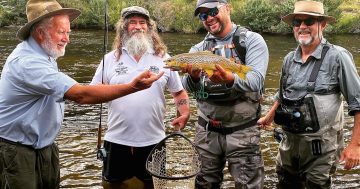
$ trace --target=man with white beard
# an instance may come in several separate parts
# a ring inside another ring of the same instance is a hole
[[[334,22],[336,18],[324,14],[324,8],[322,2],[310,1],[296,1],[294,12],[282,17],[283,21],[292,26],[295,38],[299,45],[296,50],[289,53],[284,59],[279,91],[276,95],[276,101],[268,113],[257,122],[263,128],[270,126],[273,121],[282,127],[284,135],[280,143],[276,170],[279,182],[276,188],[322,189],[331,188],[331,178],[340,162],[344,164],[344,169],[350,169],[360,165],[360,79],[356,69],[352,55],[349,51],[339,46],[332,44],[323,37],[323,32],[328,23]],[[345,125],[342,94],[348,105],[348,114],[354,117],[352,137],[344,150],[343,126]]]
[[[96,84],[103,82],[105,84],[117,84],[126,83],[133,79],[136,75],[146,70],[156,73],[163,71],[164,75],[147,90],[129,95],[127,97],[114,100],[108,103],[108,128],[105,134],[104,148],[107,152],[107,157],[103,163],[103,184],[104,188],[122,188],[126,186],[126,180],[135,177],[143,181],[144,185],[136,188],[153,188],[152,179],[145,169],[146,158],[155,145],[165,137],[165,127],[164,122],[166,102],[164,92],[166,87],[173,97],[180,115],[171,122],[173,126],[178,125],[180,129],[184,128],[189,118],[189,103],[188,96],[181,83],[178,73],[164,68],[164,59],[169,57],[166,47],[158,35],[155,23],[150,17],[148,11],[142,7],[132,6],[122,10],[121,17],[116,26],[116,36],[113,45],[113,50],[105,56],[104,65],[102,60],[91,83]]]
[[[26,7],[27,23],[17,31],[17,37],[22,40],[7,58],[1,74],[0,85],[0,189],[20,189],[24,188],[33,189],[52,189],[59,188],[60,178],[59,149],[54,141],[59,133],[64,116],[65,99],[74,101],[83,104],[90,104],[106,102],[150,87],[164,73],[155,74],[145,71],[120,84],[87,86],[79,84],[73,79],[58,69],[57,58],[64,55],[66,45],[70,40],[70,22],[80,15],[80,10],[69,8],[64,8],[55,0],[28,0]]]

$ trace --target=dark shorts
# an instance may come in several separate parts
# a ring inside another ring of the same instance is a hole
[[[144,147],[133,147],[127,146],[105,141],[104,146],[107,152],[107,157],[103,163],[103,170],[102,174],[105,181],[110,182],[120,182],[135,176],[139,179],[145,183],[152,183],[152,177],[148,173],[145,166],[148,155],[154,147],[156,145],[152,145]]]
[[[24,188],[29,189],[55,189],[59,188],[60,179],[59,158],[59,154],[58,147],[54,144],[44,148],[40,149],[34,149],[30,147],[0,139],[0,189],[20,189]]]

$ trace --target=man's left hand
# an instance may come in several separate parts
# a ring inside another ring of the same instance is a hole
[[[217,65],[219,64],[215,65],[216,70],[213,71],[213,75],[209,78],[212,82],[217,83],[225,84],[229,86],[232,86],[234,82],[234,77],[233,73],[229,72],[224,69],[219,65]]]
[[[180,116],[174,119],[171,124],[172,125],[175,127],[176,126],[178,126],[181,131],[184,127],[185,127],[188,120],[190,116],[188,115],[180,115]]]

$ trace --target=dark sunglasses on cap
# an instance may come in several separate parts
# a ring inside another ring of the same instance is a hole
[[[213,7],[215,8],[209,8],[208,11],[199,13],[199,17],[201,21],[206,21],[209,15],[210,16],[215,17],[219,12],[219,11],[218,7]]]
[[[292,22],[292,26],[295,27],[300,27],[300,26],[302,23],[303,21],[306,26],[311,26],[316,22],[319,20],[316,18],[310,18],[312,17],[305,19],[304,20],[300,19],[293,19]]]

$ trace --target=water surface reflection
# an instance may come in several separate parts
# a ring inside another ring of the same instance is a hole
[[[101,188],[100,184],[101,178],[101,162],[97,160],[95,155],[97,138],[97,128],[99,124],[100,114],[100,105],[78,105],[68,101],[66,104],[65,118],[61,132],[56,140],[60,148],[61,176],[61,188],[92,188],[96,189]],[[60,69],[81,83],[89,83],[102,57],[103,43],[103,31],[79,30],[74,30],[71,36],[71,42],[68,46],[65,57],[60,58],[58,62]],[[264,97],[263,113],[269,110],[271,104],[278,85],[279,76],[283,57],[296,46],[292,36],[270,35],[263,35],[266,41],[270,52],[270,61],[265,85],[266,89]],[[276,154],[277,143],[272,139],[272,132],[264,132],[262,134],[262,149],[264,154],[266,175],[265,188],[275,188],[276,177],[274,169],[274,158]],[[201,40],[205,35],[161,34],[169,49],[169,54],[174,55],[180,53],[187,52],[191,45]],[[350,50],[354,57],[358,71],[360,70],[360,39],[359,35],[340,35],[326,37],[333,43],[341,45]],[[345,171],[340,167],[333,180],[334,188],[360,188],[360,168],[349,171]],[[6,58],[15,47],[18,42],[15,38],[16,29],[6,29],[2,28],[0,31],[0,68],[1,70]],[[193,126],[196,120],[196,114],[195,101],[192,100],[191,107],[192,115],[188,124],[184,132],[187,137],[193,138],[194,132]],[[169,95],[167,95],[167,108],[166,123],[175,116],[175,111],[173,103]],[[353,118],[346,116],[346,123],[345,132],[347,143],[352,133],[348,131],[352,126]],[[225,171],[225,179],[223,187],[229,189],[234,187],[227,169]],[[102,112],[102,118],[103,134],[106,128],[107,110],[105,105]],[[109,32],[109,42],[111,43],[115,33]],[[167,124],[169,133],[171,127]]]

